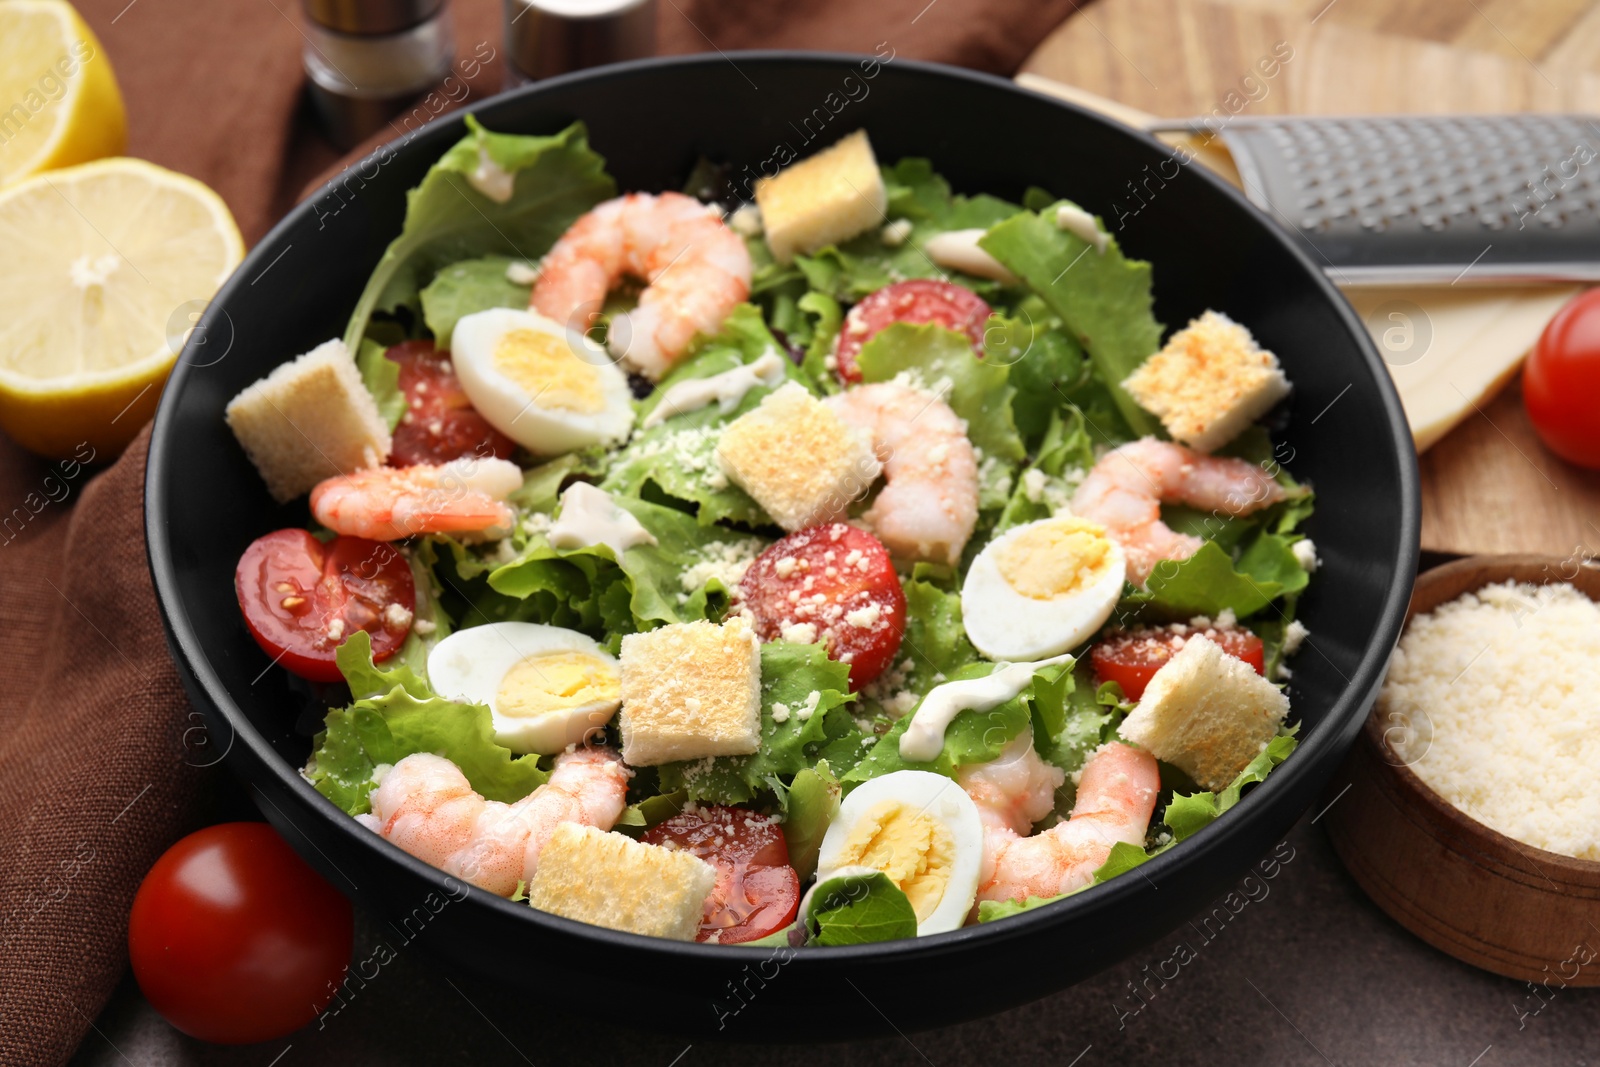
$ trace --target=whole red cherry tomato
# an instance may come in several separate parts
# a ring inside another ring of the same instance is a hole
[[[1554,453],[1577,465],[1600,469],[1600,289],[1589,289],[1565,305],[1548,324],[1525,364],[1522,382],[1524,406],[1542,440]]]
[[[245,549],[235,572],[236,593],[248,628],[262,649],[283,667],[308,680],[330,682],[342,677],[335,661],[336,648],[355,630],[367,630],[375,663],[395,654],[409,631],[415,606],[415,587],[410,565],[391,544],[352,537],[337,537],[325,545],[303,529],[284,529],[262,536]]]
[[[353,945],[352,905],[299,857],[266,823],[236,822],[208,827],[183,838],[158,859],[137,890],[129,920],[129,951],[134,975],[148,1001],[177,1029],[202,1040],[234,1045],[278,1038],[311,1022],[332,1000],[346,973]]]

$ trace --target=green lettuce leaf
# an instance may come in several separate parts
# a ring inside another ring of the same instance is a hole
[[[456,322],[465,316],[489,309],[502,307],[524,309],[528,308],[531,286],[509,281],[506,268],[522,260],[507,256],[497,255],[456,262],[442,268],[419,294],[424,320],[440,348],[449,348]]]
[[[810,895],[810,906],[805,920],[810,932],[809,943],[823,946],[860,944],[915,937],[917,933],[917,917],[905,893],[882,871],[869,874],[855,873],[838,875],[820,883]]]
[[[1120,383],[1160,347],[1162,330],[1152,315],[1151,264],[1125,258],[1113,237],[1102,254],[1085,240],[1054,225],[1055,204],[1038,213],[1023,212],[997,224],[980,241],[980,245],[1045,300],[1088,353],[1122,417],[1137,437],[1158,432],[1160,423],[1127,394]]]
[[[1036,457],[1018,477],[1016,486],[1001,513],[991,536],[996,536],[1015,526],[1049,517],[1070,503],[1077,477],[1094,465],[1094,451],[1082,411],[1071,403],[1051,413],[1049,425],[1037,449]],[[1070,483],[1063,476],[1069,473],[1075,476]],[[1029,475],[1028,470],[1038,471],[1037,475]]]
[[[1168,805],[1163,820],[1172,832],[1175,841],[1182,841],[1213,821],[1236,804],[1247,786],[1263,781],[1273,769],[1287,759],[1297,746],[1297,738],[1289,732],[1273,737],[1266,747],[1221,793],[1203,792],[1191,795],[1175,794]]]
[[[789,851],[789,860],[803,884],[815,871],[823,836],[840,808],[841,787],[826,759],[819,759],[815,765],[798,771],[787,787],[783,827]]]
[[[460,768],[475,790],[489,799],[509,802],[521,799],[548,779],[537,755],[517,756],[496,742],[489,708],[451,701],[432,695],[406,667],[381,670],[372,665],[368,634],[357,630],[335,653],[341,670],[352,683],[352,692],[363,692],[388,679],[394,683],[386,693],[359,699],[347,707],[328,711],[323,730],[317,735],[304,773],[316,789],[350,815],[370,811],[370,792],[376,787],[375,774],[378,765],[392,765],[413,752],[431,752],[448,758]]]
[[[764,790],[775,791],[798,773],[813,766],[817,750],[829,741],[826,719],[831,711],[850,701],[849,666],[828,659],[823,645],[803,645],[778,641],[761,646],[761,742],[755,754],[664,764],[658,769],[662,791],[684,790],[690,799],[721,804],[745,803]],[[784,705],[783,722],[777,721],[776,704]]]
[[[386,358],[387,347],[369,338],[363,338],[357,350],[356,361],[364,383],[376,402],[381,416],[391,431],[396,427],[407,409],[407,401],[399,386],[399,364]]]
[[[419,312],[418,295],[441,269],[461,261],[499,253],[532,262],[540,258],[580,215],[615,193],[615,185],[604,169],[604,160],[590,148],[581,122],[549,137],[498,134],[485,131],[473,116],[467,115],[468,134],[433,165],[418,187],[408,192],[406,218],[400,235],[389,245],[357,303],[345,333],[346,344],[355,351],[376,312],[392,312],[405,305]],[[513,196],[503,205],[485,196],[470,184],[468,177],[479,165],[480,152],[515,176]]]
[[[725,414],[717,404],[669,418],[635,434],[629,444],[615,454],[602,487],[616,495],[682,501],[691,507],[704,527],[723,520],[762,526],[769,520],[758,504],[723,475],[714,454],[723,425],[758,406],[771,389],[759,385],[748,392],[737,407]],[[721,334],[675,368],[640,405],[641,421],[659,402],[666,390],[679,381],[702,378],[752,362],[766,352],[783,352],[766,327],[757,308],[743,304],[730,315]],[[784,358],[786,378],[812,388],[809,376]]]

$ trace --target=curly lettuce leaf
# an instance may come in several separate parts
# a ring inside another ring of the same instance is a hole
[[[1069,404],[1051,413],[1049,425],[1038,446],[1034,460],[1021,472],[1013,491],[998,519],[991,536],[997,536],[1014,526],[1050,517],[1062,507],[1068,505],[1078,477],[1094,465],[1093,448],[1082,411],[1074,405]],[[1074,475],[1070,482],[1063,476]]]
[[[509,802],[521,799],[548,779],[537,755],[517,756],[495,741],[492,720],[488,707],[451,701],[433,695],[407,667],[381,669],[372,665],[369,635],[358,630],[336,651],[337,662],[355,692],[371,692],[375,686],[391,685],[386,691],[354,701],[349,707],[330,709],[303,773],[316,789],[350,815],[370,811],[370,793],[376,786],[376,769],[418,752],[431,752],[449,759],[459,767],[475,790],[489,799]]]
[[[726,520],[751,525],[763,525],[769,520],[758,504],[722,473],[713,453],[724,425],[758,406],[771,389],[759,385],[748,392],[734,409],[724,413],[718,404],[675,416],[636,433],[628,445],[616,453],[601,487],[619,496],[667,498],[690,506],[703,526]],[[640,405],[640,421],[654,409],[667,389],[680,381],[703,378],[751,362],[768,352],[784,353],[753,306],[742,304],[728,317],[721,334],[675,368]],[[784,356],[786,378],[814,389],[809,377]]]
[[[1125,258],[1113,237],[1103,252],[1096,252],[1092,244],[1057,226],[1053,220],[1058,203],[1038,212],[1024,212],[1000,222],[980,239],[980,246],[1006,266],[1046,302],[1087,351],[1123,419],[1137,437],[1158,432],[1159,424],[1120,385],[1161,344],[1162,327],[1154,320],[1150,263]]]
[[[1017,309],[1018,318],[992,318],[984,334],[986,362],[1008,366],[1015,393],[1012,403],[1014,422],[1030,451],[1041,443],[1053,418],[1068,401],[1067,390],[1074,387],[1084,375],[1087,360],[1080,345],[1063,330],[1037,297],[1032,297]]]
[[[849,666],[828,659],[823,645],[803,645],[779,641],[761,646],[761,741],[757,753],[664,764],[658,770],[662,791],[684,790],[690,799],[721,804],[745,803],[761,792],[789,786],[787,781],[814,764],[817,751],[830,740],[827,727],[829,713],[850,701]],[[780,723],[773,707],[780,702],[786,710]]]
[[[468,315],[494,308],[527,309],[532,286],[509,281],[507,268],[523,261],[509,256],[494,255],[452,263],[442,268],[419,293],[424,321],[441,348],[448,348],[457,322]]]
[[[1288,732],[1273,738],[1262,752],[1246,766],[1234,780],[1220,793],[1205,792],[1189,795],[1175,794],[1168,805],[1163,820],[1172,833],[1175,841],[1182,841],[1207,825],[1238,803],[1245,787],[1262,781],[1295,750],[1298,744],[1297,738]]]
[[[899,741],[910,725],[916,709],[898,719],[860,762],[840,779],[846,783],[858,783],[896,771],[907,769],[929,771],[954,778],[961,766],[992,761],[1015,738],[1031,725],[1033,705],[1040,702],[1040,687],[1057,686],[1063,674],[1070,675],[1070,666],[1061,664],[1039,670],[1019,696],[986,711],[968,710],[957,714],[945,731],[943,747],[937,757],[930,761],[910,760],[901,755]],[[959,681],[989,676],[998,666],[995,662],[979,661],[960,667],[949,675],[948,681]],[[1049,699],[1059,699],[1059,694],[1053,694]]]
[[[585,127],[579,122],[552,136],[527,136],[491,133],[467,114],[468,135],[444,153],[408,197],[405,221],[401,233],[388,247],[358,301],[345,332],[346,345],[356,351],[376,312],[393,312],[404,305],[418,311],[418,295],[440,270],[460,261],[496,254],[536,261],[580,215],[615,193],[615,184],[604,170],[604,160],[589,147]],[[500,204],[475,189],[467,178],[480,164],[480,152],[514,176],[513,195]]]

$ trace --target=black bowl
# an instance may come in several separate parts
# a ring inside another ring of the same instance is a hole
[[[222,420],[226,401],[273,366],[341,332],[366,278],[401,225],[406,191],[465,129],[459,114],[436,121],[347,171],[275,227],[214,299],[170,380],[156,420],[147,476],[147,548],[170,644],[189,694],[209,726],[209,746],[190,758],[221,758],[245,782],[267,818],[328,879],[454,966],[526,993],[550,992],[592,976],[628,1022],[701,1034],[818,1040],[943,1025],[1038,998],[1106,967],[1157,939],[1215,896],[1272,846],[1318,794],[1359,730],[1402,622],[1418,551],[1418,473],[1397,393],[1356,315],[1295,244],[1232,189],[1195,166],[1180,166],[1158,141],[994,77],[898,60],[864,68],[862,57],[756,53],[642,61],[549,80],[473,109],[489,129],[547,134],[581,118],[623,190],[677,189],[700,154],[732,162],[736,174],[753,174],[866,127],[882,160],[927,155],[958,191],[1018,199],[1029,184],[1072,197],[1106,220],[1130,254],[1154,261],[1157,317],[1171,326],[1214,307],[1246,323],[1281,359],[1296,386],[1278,454],[1320,497],[1309,527],[1324,565],[1299,605],[1312,636],[1294,662],[1293,706],[1303,725],[1299,751],[1227,816],[1139,870],[1088,893],[1002,922],[916,940],[821,950],[719,948],[644,938],[564,920],[457,884],[353,822],[299,777],[317,719],[245,631],[230,583],[237,557],[258,534],[305,521],[304,503],[277,508]]]

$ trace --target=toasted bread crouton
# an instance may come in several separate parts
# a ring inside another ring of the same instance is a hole
[[[534,908],[579,921],[616,930],[684,941],[694,941],[699,929],[706,900],[716,882],[716,868],[690,853],[636,841],[622,834],[569,822],[559,824],[539,854],[539,864],[526,891],[528,903]]]
[[[1141,406],[1158,416],[1173,438],[1200,452],[1210,452],[1227,443],[1289,393],[1290,385],[1273,353],[1260,348],[1245,327],[1214,311],[1208,311],[1175,334],[1122,383],[1124,388]]]
[[[779,263],[790,263],[796,253],[809,253],[884,224],[887,196],[881,173],[865,131],[858,130],[821,152],[787,167],[774,176],[757,180],[754,191],[770,249]]]
[[[846,423],[798,383],[790,382],[766,396],[758,407],[725,426],[714,453],[724,473],[751,496],[784,530],[792,531],[842,518],[849,504],[866,493],[882,469],[868,433]]]
[[[1224,652],[1216,642],[1196,634],[1152,676],[1140,701],[1120,726],[1120,736],[1149,750],[1153,755],[1184,770],[1204,789],[1216,791],[1226,788],[1275,735],[1290,705],[1284,693],[1243,661]]]
[[[343,341],[336,338],[283,365],[239,393],[226,407],[226,420],[275,499],[281,503],[299,496],[329,477],[383,465],[391,447],[391,436]]]
[[[619,721],[623,759],[632,766],[643,766],[715,756],[753,754],[760,745],[760,645],[747,619],[737,615],[720,626],[702,620],[625,636],[620,646],[622,708]]]

